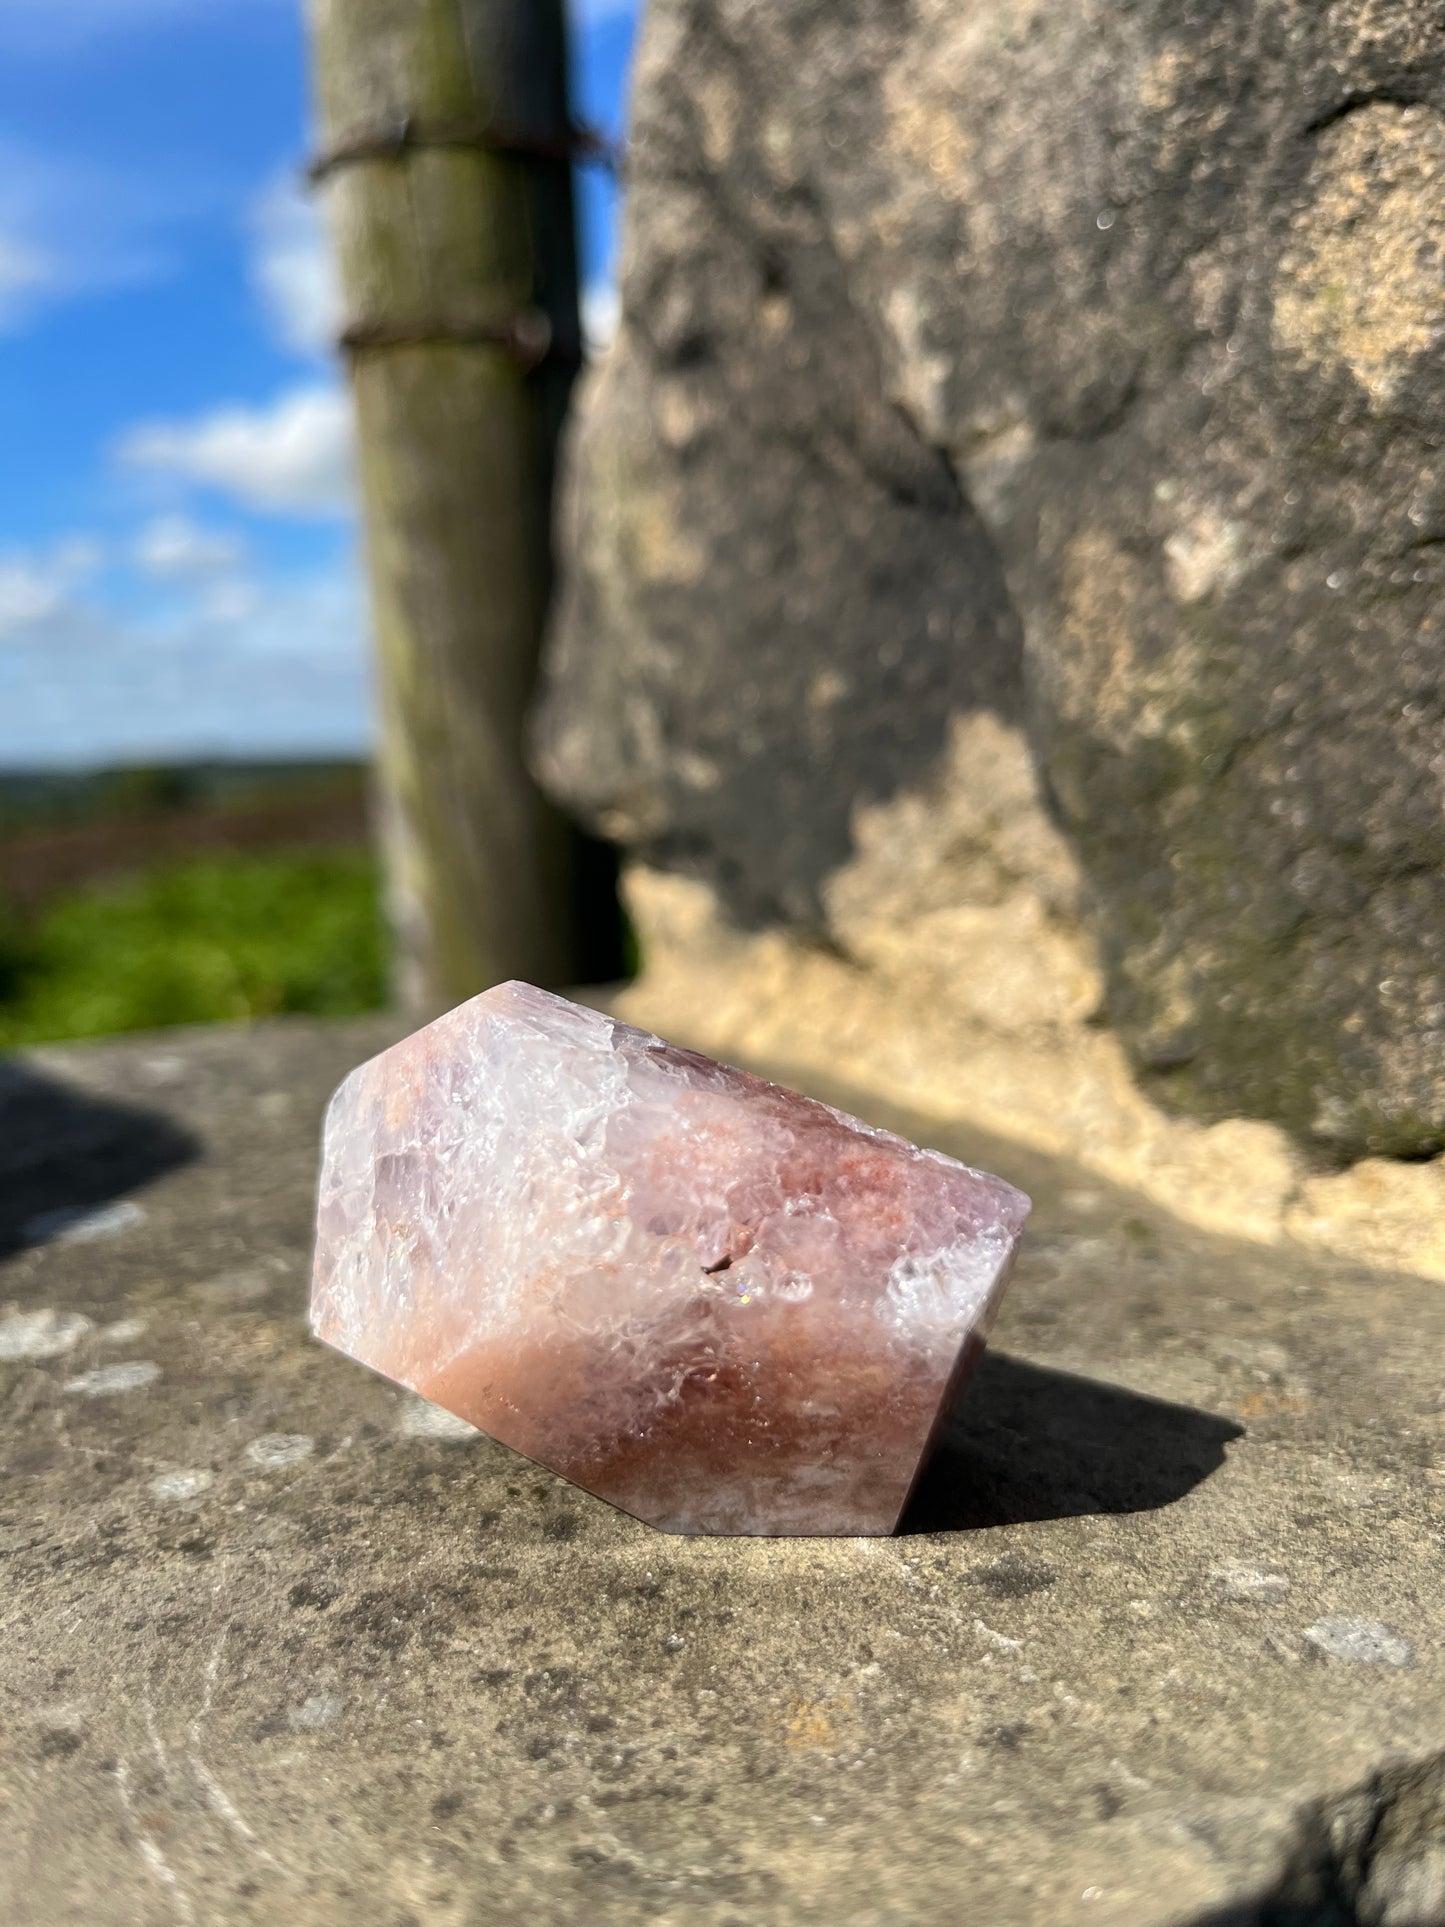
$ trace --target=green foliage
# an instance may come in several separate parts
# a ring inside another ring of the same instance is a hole
[[[157,867],[126,879],[69,893],[50,904],[29,929],[0,913],[0,1047],[174,1025],[241,1020],[288,1011],[340,1016],[376,1007],[385,1000],[386,962],[375,865],[362,853],[332,853],[258,857],[224,856]]]
[[[108,805],[114,813],[148,814],[191,807],[204,800],[199,771],[162,766],[132,768],[116,772],[109,780]]]

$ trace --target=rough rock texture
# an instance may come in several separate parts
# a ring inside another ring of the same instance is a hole
[[[624,878],[626,902],[646,960],[644,972],[617,997],[624,1017],[729,1061],[777,1062],[800,1089],[832,1076],[882,1092],[942,1120],[1020,1141],[1146,1196],[1191,1224],[1272,1245],[1299,1244],[1343,1259],[1445,1280],[1445,1161],[1369,1157],[1341,1169],[1319,1163],[1278,1125],[1244,1117],[1206,1123],[1162,1109],[1140,1088],[1115,1032],[1092,1020],[1098,977],[1077,937],[1028,891],[959,904],[941,901],[943,877],[925,878],[930,855],[955,828],[973,829],[983,819],[973,808],[930,811],[904,798],[869,815],[862,857],[838,883],[859,946],[851,958],[778,929],[742,932],[721,914],[713,891],[699,880],[634,864]],[[858,911],[872,885],[883,908],[918,887],[917,912],[897,923]],[[969,874],[987,880],[985,864],[969,862]]]
[[[1445,572],[1445,9],[1438,0],[1144,0],[971,0],[651,0],[639,62],[620,339],[590,398],[574,458],[574,569],[540,728],[541,762],[554,789],[650,859],[706,875],[741,922],[782,919],[858,952],[858,927],[886,928],[882,904],[851,874],[880,808],[959,818],[968,833],[887,897],[889,917],[994,904],[1023,864],[1021,901],[1076,949],[1080,880],[1106,983],[1105,1012],[1162,1098],[1210,1118],[1244,1112],[1348,1154],[1437,1151],[1445,1140],[1445,845],[1441,606]],[[987,770],[1011,756],[1023,832],[994,845]],[[1068,842],[1034,862],[1056,832],[1030,778],[1031,749]]]
[[[399,1034],[380,1022],[166,1036],[37,1055],[6,1133],[43,1111],[48,1148],[13,1192],[32,1243],[0,1266],[0,1803],[0,1915],[9,1927],[400,1927],[637,1927],[958,1927],[963,1918],[999,1927],[1436,1927],[1445,1787],[1445,1417],[1439,1381],[1445,1310],[1439,1288],[1200,1235],[1064,1163],[893,1111],[868,1093],[816,1092],[972,1162],[1015,1170],[1038,1201],[1032,1230],[977,1382],[902,1538],[859,1543],[665,1539],[458,1426],[310,1341],[304,1320],[318,1134],[325,1098],[346,1071]],[[110,1155],[109,1216],[56,1227],[65,1201],[101,1206]],[[154,1126],[149,1184],[131,1147],[147,1114]]]
[[[682,1533],[848,1535],[893,1532],[943,1421],[976,1367],[1011,1270],[1030,1202],[1011,1186],[811,1100],[523,983],[504,983],[469,1001],[351,1073],[328,1107],[320,1183],[311,1321],[317,1336],[650,1525]]]

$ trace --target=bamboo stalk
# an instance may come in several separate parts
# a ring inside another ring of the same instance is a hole
[[[557,438],[573,376],[579,317],[562,0],[311,0],[312,33],[324,176],[346,304],[378,686],[381,829],[403,1004],[418,1011],[448,1006],[507,976],[556,985],[576,978],[575,838],[529,776],[522,739],[551,585],[550,520]]]

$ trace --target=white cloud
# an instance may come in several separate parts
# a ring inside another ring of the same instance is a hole
[[[261,615],[264,611],[265,601],[263,589],[256,580],[233,577],[216,583],[208,589],[198,605],[199,612],[206,621],[229,625],[245,622]]]
[[[0,637],[47,617],[64,602],[64,586],[43,568],[21,561],[0,562]]]
[[[155,471],[226,493],[247,507],[269,513],[328,516],[346,513],[352,503],[353,423],[349,397],[329,380],[292,389],[264,407],[222,406],[187,422],[140,423],[119,441],[117,456],[127,466]]]
[[[56,261],[26,236],[0,232],[0,329],[10,330],[22,324],[36,305],[53,289],[59,278]]]
[[[120,613],[61,577],[53,557],[12,558],[0,568],[0,670],[0,767],[89,765],[216,754],[346,754],[363,752],[371,740],[364,621],[356,573],[349,560],[298,574],[250,572],[174,584],[164,604],[136,613]],[[5,582],[23,584],[6,602]]]
[[[606,352],[614,340],[620,320],[620,295],[615,282],[594,282],[584,290],[581,303],[583,337],[589,355],[596,357]]]
[[[16,552],[0,556],[0,641],[47,620],[71,601],[78,587],[102,565],[103,557],[99,545],[79,536],[64,539],[46,553]]]
[[[185,515],[174,514],[157,517],[140,532],[134,546],[134,561],[144,575],[159,580],[210,577],[235,568],[245,551],[241,539],[233,533],[203,529]]]
[[[35,150],[0,135],[0,330],[10,333],[27,325],[44,309],[60,301],[142,282],[165,272],[166,260],[156,236],[181,210],[172,192],[152,192],[110,170],[103,171]],[[9,1],[0,0],[0,16]]]
[[[253,240],[252,279],[280,345],[305,356],[326,353],[334,343],[341,325],[342,303],[334,257],[324,219],[315,199],[303,194],[291,174],[275,179],[254,205],[249,222]]]
[[[264,404],[222,403],[190,419],[142,421],[121,437],[114,452],[121,465],[227,495],[245,508],[284,516],[329,517],[347,514],[352,506],[354,434],[350,399],[330,373],[297,385]],[[320,214],[289,177],[277,176],[256,199],[246,220],[251,234],[250,274],[279,346],[311,359],[328,349],[339,327],[340,295],[331,252]],[[186,516],[163,517],[143,535],[136,560],[152,576],[214,571],[235,558],[229,546],[221,553],[215,545],[232,539],[203,534]]]

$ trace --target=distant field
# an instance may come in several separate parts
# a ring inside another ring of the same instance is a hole
[[[87,772],[0,770],[0,835],[37,824],[97,819],[118,814],[152,815],[158,812],[272,801],[279,797],[344,787],[363,793],[367,774],[366,765],[353,761],[254,763],[229,761],[178,765],[156,765]]]
[[[368,842],[367,773],[361,765],[206,765],[78,775],[0,773],[0,900],[26,913],[67,888],[134,873],[138,867],[194,855],[303,849],[366,849]]]
[[[367,840],[366,773],[357,766],[176,768],[85,777],[0,776],[0,1047],[185,1023],[234,1020],[286,1011],[347,1014],[378,1006],[385,998],[385,955],[377,876]]]

